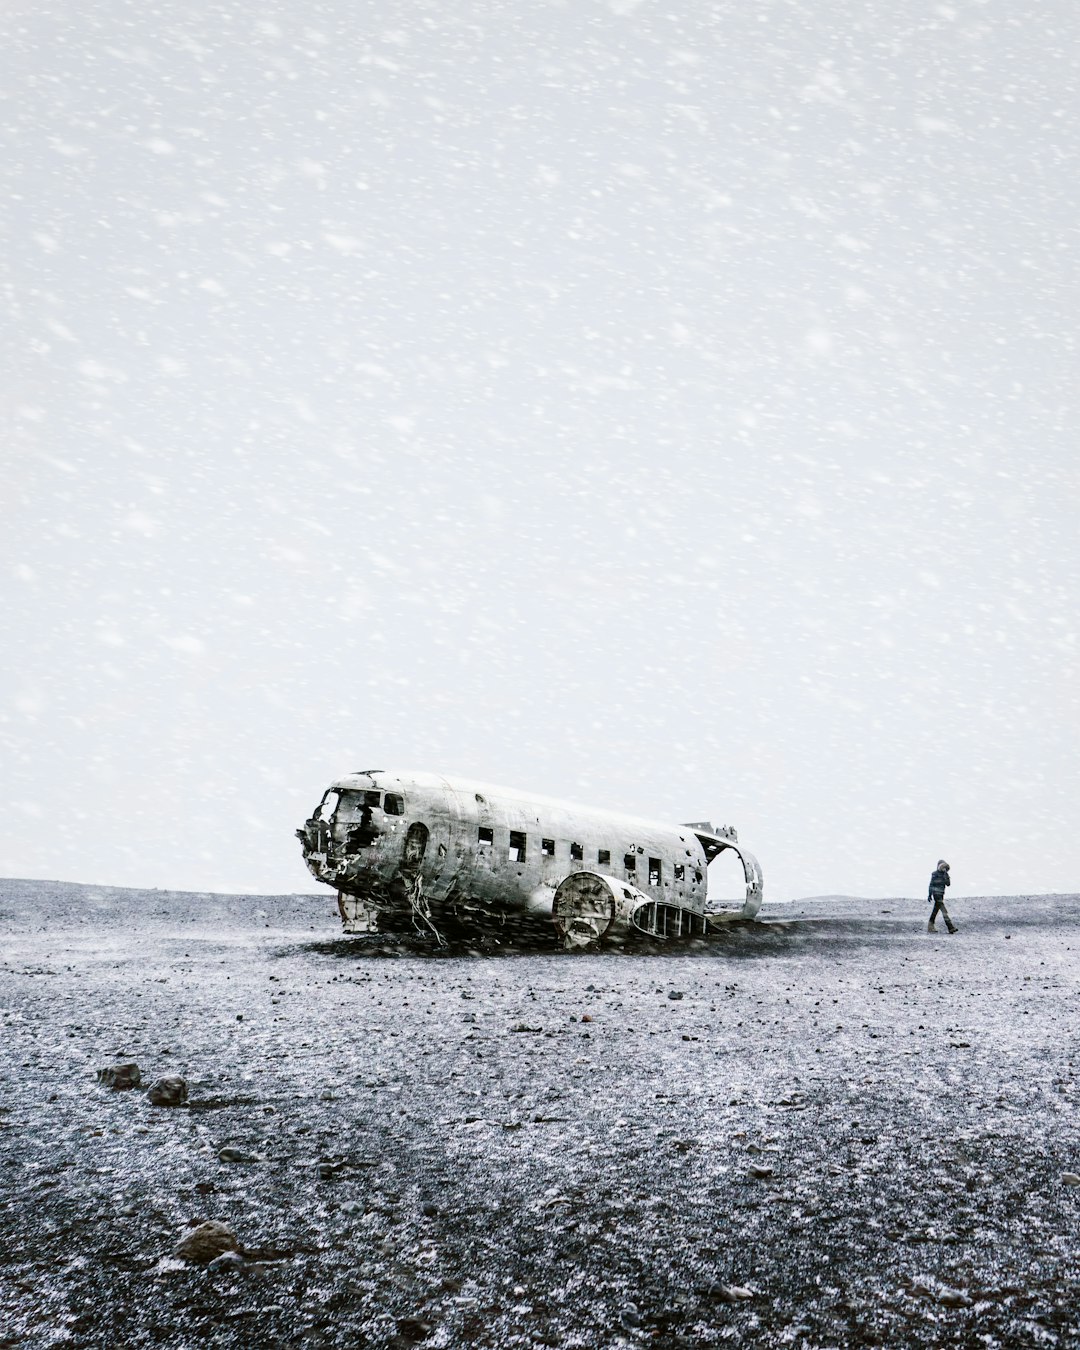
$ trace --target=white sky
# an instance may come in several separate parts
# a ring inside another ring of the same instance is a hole
[[[1080,889],[1078,620],[1077,89],[1080,13],[1073,3],[743,0],[326,0],[297,4],[0,1],[0,292],[3,296],[2,665],[0,672],[0,874],[171,888],[314,890],[292,835],[332,777],[363,767],[410,767],[457,773],[662,819],[730,822],[762,860],[767,900],[828,892],[921,896],[937,857],[949,857],[957,895]]]

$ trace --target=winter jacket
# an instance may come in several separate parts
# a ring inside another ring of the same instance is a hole
[[[948,869],[936,868],[932,874],[929,885],[928,901],[943,898],[945,889],[951,882]]]

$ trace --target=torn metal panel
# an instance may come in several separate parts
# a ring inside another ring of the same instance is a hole
[[[762,872],[754,856],[739,845],[735,830],[706,823],[667,825],[500,788],[424,774],[372,770],[349,775],[332,784],[306,824],[297,831],[309,869],[317,879],[336,888],[344,931],[357,934],[412,929],[440,938],[444,932],[499,928],[510,922],[540,923],[569,946],[640,936],[663,939],[703,936],[716,918],[756,916],[762,900]],[[711,912],[708,899],[708,863],[732,849],[741,861],[747,886],[745,902],[733,913]]]

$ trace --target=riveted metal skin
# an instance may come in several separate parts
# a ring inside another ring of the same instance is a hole
[[[568,948],[640,935],[660,939],[704,935],[711,924],[726,918],[754,918],[763,900],[762,872],[755,857],[739,845],[735,830],[705,822],[671,825],[580,806],[515,790],[429,774],[372,770],[347,775],[332,782],[312,816],[297,831],[311,875],[336,889],[344,932],[355,934],[417,929],[439,938],[447,931],[498,929],[513,921],[556,935]],[[708,898],[708,863],[728,849],[739,857],[747,885],[743,904],[711,914]]]

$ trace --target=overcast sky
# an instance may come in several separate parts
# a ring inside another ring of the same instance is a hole
[[[1077,355],[1078,11],[1073,1],[904,0],[306,0],[302,3],[0,0],[3,400],[0,874],[183,889],[314,891],[293,833],[334,776],[370,766],[456,773],[661,819],[729,822],[763,863],[767,901],[832,892],[921,896],[939,855],[951,861],[956,895],[1080,890]]]

